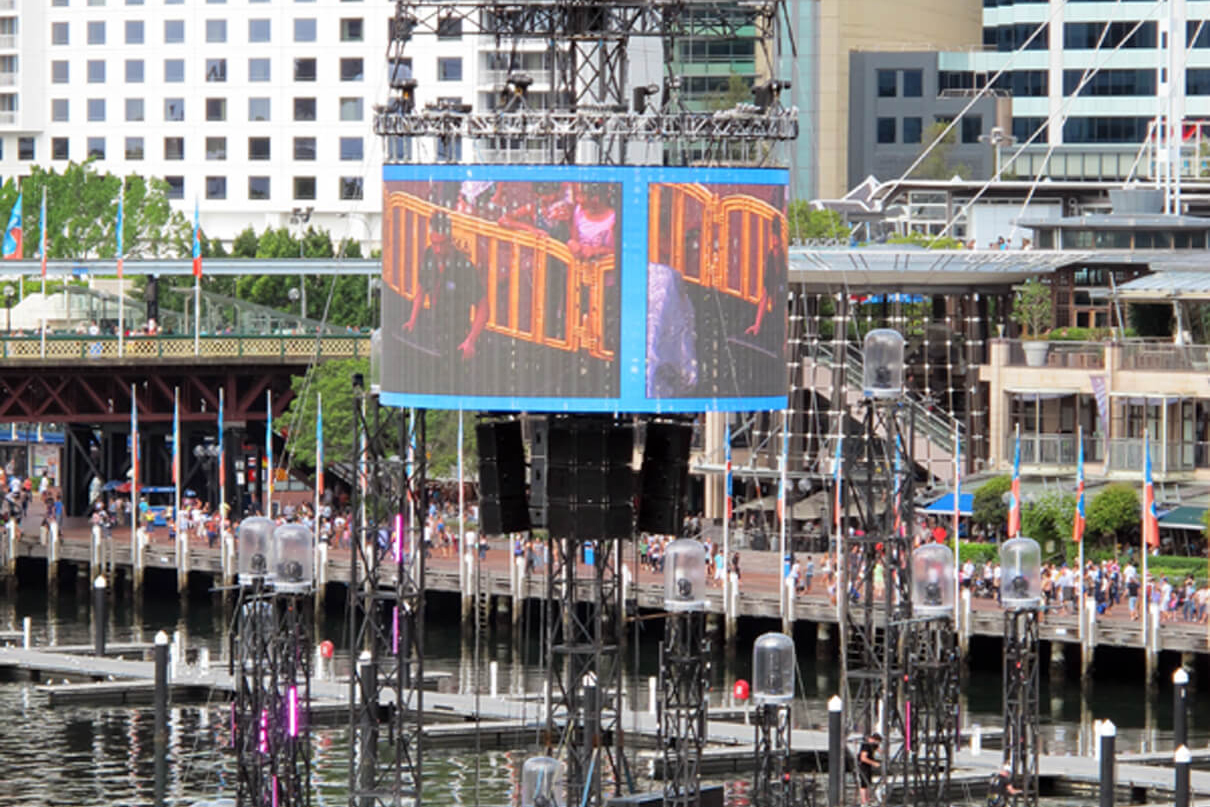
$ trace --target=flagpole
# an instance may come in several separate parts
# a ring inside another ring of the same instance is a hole
[[[131,383],[131,436],[130,440],[131,460],[131,554],[133,570],[132,577],[137,580],[138,576],[138,538],[137,529],[140,517],[138,491],[139,474],[138,469],[138,459],[139,453],[137,415],[136,385]]]
[[[267,390],[265,447],[267,462],[265,507],[264,515],[272,519],[272,503],[274,476],[272,436],[272,413],[271,390]]]
[[[323,484],[323,464],[324,460],[323,453],[322,395],[321,391],[317,393],[316,445],[316,480],[314,502],[315,533],[318,545],[318,537],[322,534],[320,510]]]
[[[200,355],[200,278],[195,277],[194,298],[194,348],[195,356]]]
[[[123,214],[124,190],[124,179],[120,191],[116,231],[116,255],[119,284],[118,319],[118,357],[122,358],[124,354],[124,298],[125,294],[123,240],[124,219]]]
[[[181,568],[182,559],[180,549],[183,543],[183,527],[181,515],[181,447],[179,408],[179,387],[174,387],[173,438],[172,471],[174,490],[174,521],[176,529],[176,540],[175,538],[178,568]]]
[[[789,414],[788,410],[783,410],[782,431],[782,449],[780,459],[780,471],[779,490],[780,532],[779,536],[781,573],[781,589],[780,600],[784,603],[786,598],[785,587],[788,570],[787,565],[787,522],[789,518],[788,507],[788,492]],[[783,619],[788,608],[783,604],[782,613]]]
[[[954,434],[954,467],[955,477],[953,518],[954,540],[954,626],[959,625],[960,604],[960,571],[961,567],[960,550],[960,536],[959,532],[961,509],[961,469],[960,436],[957,422],[955,423]]]
[[[456,555],[459,569],[460,592],[465,592],[469,589],[465,584],[465,558],[467,549],[465,545],[465,519],[464,474],[464,414],[461,407],[458,411],[458,436],[457,459],[459,529]]]
[[[730,555],[730,525],[732,505],[731,430],[730,426],[729,413],[724,413],[724,456],[725,460],[724,499],[724,512],[722,533],[723,553],[723,567],[722,571],[723,591],[723,609],[725,615],[730,615],[729,605],[730,577],[729,573]]]
[[[1142,644],[1145,655],[1147,651],[1148,633],[1149,600],[1150,596],[1147,573],[1148,565],[1147,536],[1148,526],[1148,504],[1146,500],[1147,480],[1145,476],[1144,485],[1143,520],[1141,534],[1142,556],[1140,590],[1142,604],[1140,609]],[[1144,428],[1145,470],[1149,476],[1150,453],[1149,444],[1149,430]]]
[[[847,585],[843,562],[844,558],[842,547],[843,541],[842,513],[843,493],[842,467],[844,427],[842,418],[838,423],[838,432],[833,471],[834,483],[833,502],[836,564],[834,570],[838,626],[844,624],[845,604],[847,597]]]
[[[41,289],[42,299],[41,310],[42,314],[41,321],[40,352],[41,359],[46,357],[46,335],[47,319],[46,315],[47,303],[47,265],[46,242],[46,201],[47,189],[44,184],[42,191],[42,196],[40,212],[40,247],[41,269]]]
[[[223,525],[226,513],[226,485],[224,427],[224,386],[219,386],[219,407],[217,428],[218,444],[218,470],[219,492],[219,522],[220,544],[222,540]]]
[[[1081,525],[1078,547],[1079,579],[1078,587],[1079,599],[1078,612],[1080,619],[1080,633],[1083,634],[1084,630],[1085,575],[1084,554],[1084,532],[1083,525]],[[1078,497],[1083,497],[1084,479],[1083,456],[1082,424],[1077,430],[1079,466],[1078,470],[1080,490],[1076,493]],[[1081,518],[1078,511],[1075,518]],[[1081,505],[1077,500],[1077,508]]]

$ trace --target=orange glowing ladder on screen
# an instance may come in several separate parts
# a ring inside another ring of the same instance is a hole
[[[483,280],[488,292],[488,330],[526,342],[569,352],[585,351],[595,358],[611,360],[616,352],[605,344],[606,291],[616,269],[614,256],[585,260],[573,257],[566,243],[509,228],[466,214],[449,211],[404,192],[388,193],[384,205],[387,219],[383,228],[384,283],[404,298],[413,302],[419,291],[419,268],[428,242],[427,225],[431,213],[442,210],[450,217],[452,241],[484,275]],[[567,266],[567,279],[555,311],[548,304],[548,270],[552,261]],[[562,335],[547,334],[548,322],[562,313],[564,326]],[[521,282],[527,270],[531,282]]]
[[[784,234],[785,216],[773,206],[752,196],[737,194],[721,197],[702,184],[652,184],[649,196],[649,233],[667,233],[667,240],[655,237],[649,241],[649,261],[670,266],[688,282],[725,293],[756,305],[760,300],[764,284],[765,254],[771,241],[773,221],[781,221]]]

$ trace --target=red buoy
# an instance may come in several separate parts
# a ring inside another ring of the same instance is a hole
[[[333,658],[334,652],[334,645],[332,641],[328,640],[324,640],[319,644],[320,653],[323,658],[329,660]]]
[[[738,700],[745,701],[749,698],[750,692],[749,683],[743,679],[739,679],[734,682],[733,691],[734,697]]]

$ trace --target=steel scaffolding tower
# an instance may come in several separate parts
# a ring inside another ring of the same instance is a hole
[[[1003,685],[1005,762],[1011,766],[1012,781],[1018,783],[1022,793],[1010,797],[1015,805],[1023,804],[1027,807],[1036,807],[1039,795],[1038,779],[1039,727],[1038,611],[1035,607],[1004,611]]]
[[[705,614],[699,610],[680,613],[668,613],[665,618],[665,637],[660,646],[659,684],[661,696],[658,703],[660,740],[664,761],[664,807],[700,807],[700,766],[706,731],[709,643],[705,636]]]
[[[790,765],[791,743],[791,707],[789,703],[762,703],[754,709],[755,729],[755,772],[752,801],[755,807],[789,807],[793,802],[793,784]]]
[[[951,803],[948,792],[954,753],[958,743],[959,656],[952,617],[914,620],[908,632],[907,667],[904,709],[908,751],[907,803],[927,807],[944,807]]]
[[[422,532],[427,505],[425,487],[426,440],[423,410],[379,409],[378,397],[367,390],[360,374],[354,377],[354,452],[357,478],[353,500],[353,540],[350,583],[349,630],[356,659],[350,674],[349,719],[351,746],[349,769],[349,804],[353,807],[397,806],[422,803],[423,639],[425,562]]]

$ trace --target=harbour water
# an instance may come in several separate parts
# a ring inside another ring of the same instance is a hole
[[[152,805],[154,761],[150,707],[50,707],[31,683],[0,683],[0,805]],[[1170,750],[1171,692],[1162,686],[1148,698],[1140,681],[1100,681],[1085,694],[1075,682],[1051,678],[1043,682],[1041,704],[1044,751],[1054,754],[1092,754],[1092,719],[1111,718],[1119,728],[1119,750]],[[228,746],[228,706],[217,701],[207,705],[174,707],[171,712],[168,804],[179,804],[234,795],[235,760]],[[497,661],[501,692],[539,692],[542,680],[534,622],[527,622],[516,645],[504,631],[481,641],[477,666],[472,642],[463,642],[457,620],[431,623],[426,635],[426,669],[451,673],[451,686],[463,692],[488,691],[488,662]],[[536,736],[532,747],[507,750],[446,749],[425,755],[426,805],[512,805],[523,759],[539,751]],[[122,601],[112,610],[111,641],[150,640],[158,630],[179,631],[191,647],[208,647],[213,660],[220,659],[225,642],[224,615],[208,601],[192,601],[184,612],[174,598],[149,602],[141,615]],[[43,591],[33,590],[0,604],[0,627],[20,626],[23,617],[31,616],[35,644],[90,642],[88,602],[69,593],[49,603]],[[348,731],[344,726],[315,729],[313,779],[316,805],[346,804]],[[799,700],[794,711],[797,725],[822,728],[826,719],[826,700],[840,688],[836,659],[817,660],[813,654],[799,653]],[[994,664],[974,668],[964,688],[963,724],[1000,725],[1000,676]],[[627,651],[627,694],[630,708],[647,709],[648,677],[656,674],[657,621]],[[714,666],[712,701],[729,704],[733,679],[748,677],[747,650],[742,638],[732,668]],[[1190,714],[1190,745],[1206,748],[1210,735],[1210,701],[1206,693],[1196,691]],[[321,625],[319,637],[344,647],[345,627],[341,613],[333,612]],[[724,783],[731,807],[747,805],[748,781],[735,776]],[[637,766],[640,790],[657,786],[647,778],[651,757],[641,752]],[[337,674],[348,662],[339,651],[334,663]],[[1054,804],[1080,804],[1079,799],[1065,799]]]

